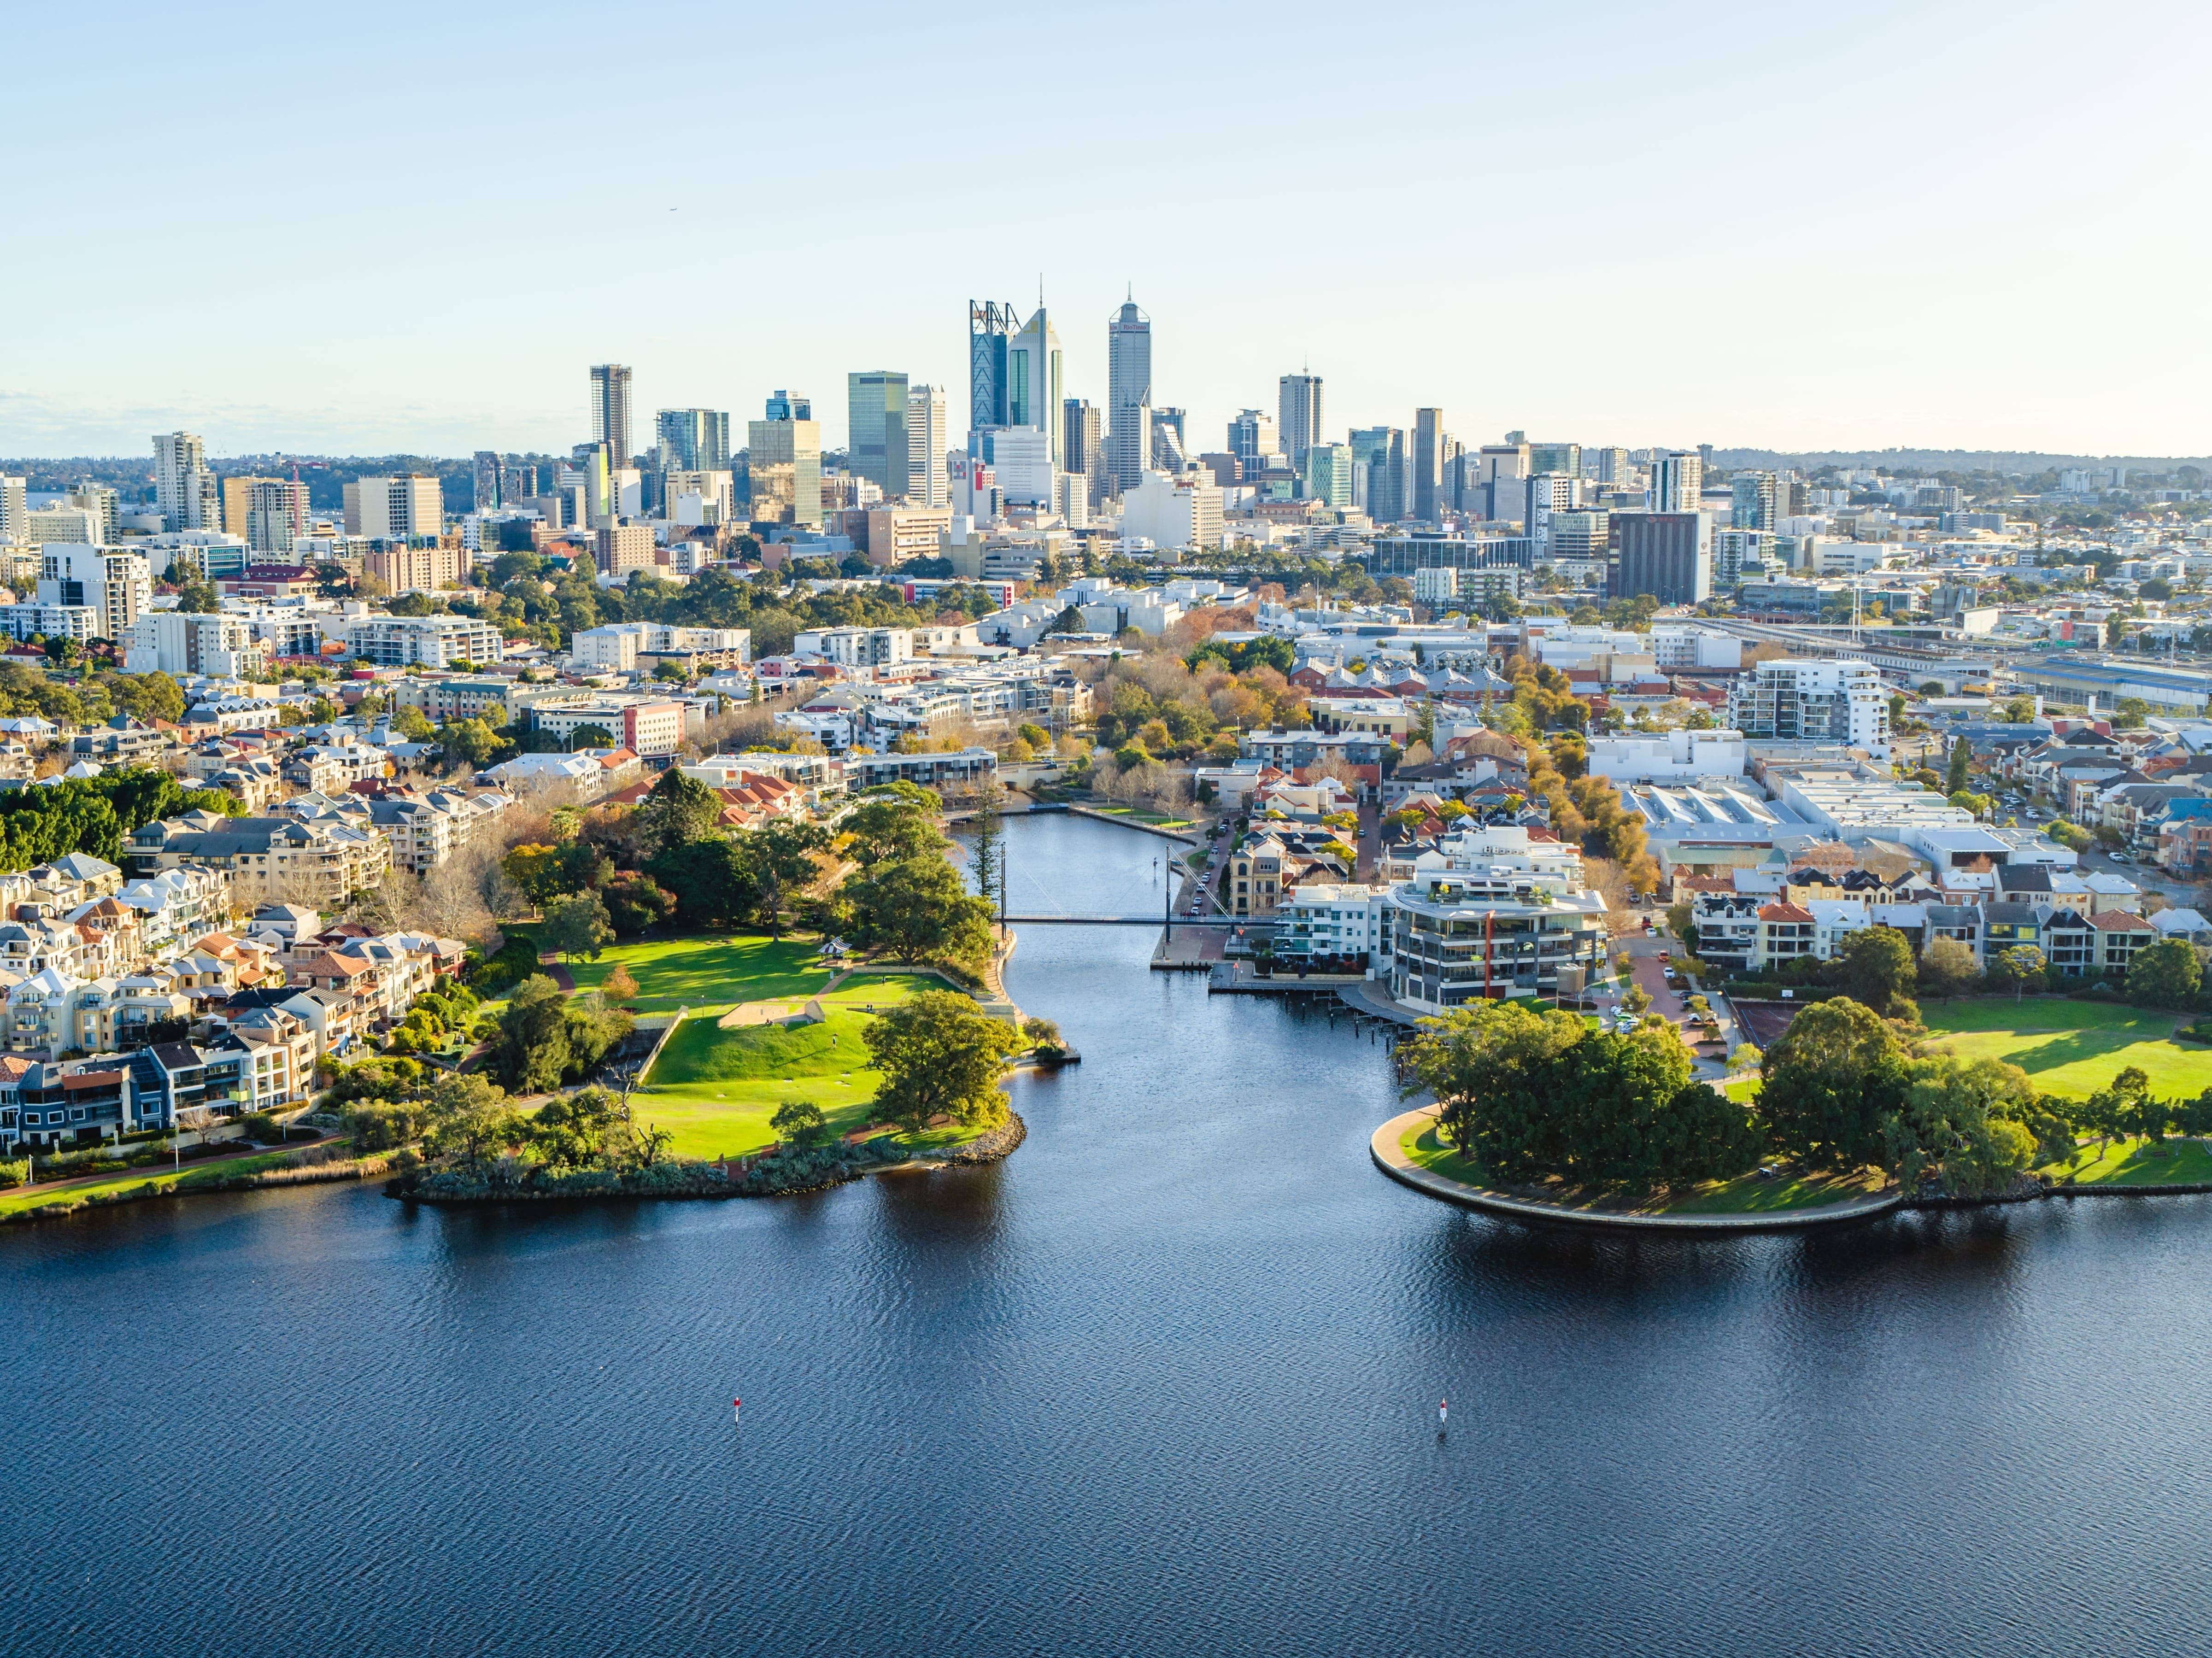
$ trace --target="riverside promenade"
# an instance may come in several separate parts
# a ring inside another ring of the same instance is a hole
[[[1732,1213],[1669,1215],[1580,1209],[1510,1196],[1440,1175],[1419,1164],[1405,1149],[1404,1141],[1436,1118],[1438,1108],[1431,1104],[1401,1114],[1378,1127],[1370,1141],[1372,1159],[1385,1175],[1431,1198],[1522,1221],[1672,1235],[1750,1233],[1798,1230],[1869,1219],[1900,1206],[1902,1193],[1893,1190],[1845,1203],[1796,1209]]]

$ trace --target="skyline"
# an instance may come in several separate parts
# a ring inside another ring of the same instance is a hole
[[[155,430],[200,431],[212,453],[560,452],[588,435],[585,365],[631,364],[638,410],[705,405],[743,417],[778,386],[811,394],[832,446],[844,443],[844,375],[883,367],[945,388],[954,437],[966,431],[964,314],[969,299],[1044,300],[1065,343],[1067,395],[1107,404],[1106,324],[1129,291],[1153,321],[1155,403],[1188,409],[1195,446],[1211,447],[1240,407],[1273,408],[1279,376],[1309,366],[1327,382],[1328,429],[1397,424],[1431,405],[1470,443],[1517,428],[1595,443],[1808,449],[1915,446],[2186,456],[2207,448],[2197,396],[2212,349],[2160,319],[2189,314],[2189,275],[2212,236],[2188,213],[2188,69],[2212,23],[2176,6],[2127,7],[2094,32],[2057,8],[1879,9],[1826,20],[1713,4],[1659,19],[1620,4],[1589,8],[1565,56],[1556,29],[1499,9],[1405,8],[1313,56],[1329,14],[1291,7],[1256,27],[1231,11],[1136,7],[1104,29],[1060,16],[960,27],[866,5],[795,17],[676,6],[605,46],[598,70],[612,86],[651,86],[672,52],[744,66],[751,103],[668,98],[650,111],[653,152],[710,158],[664,183],[631,154],[574,144],[573,102],[485,70],[528,64],[596,15],[570,6],[452,15],[411,4],[369,39],[322,17],[237,5],[198,19],[126,7],[136,54],[108,64],[110,118],[86,125],[70,76],[32,76],[18,95],[27,131],[66,135],[72,197],[109,204],[127,257],[24,260],[0,275],[9,313],[38,319],[0,359],[0,453],[136,453]],[[276,32],[315,70],[315,109],[362,106],[368,121],[282,113],[194,134],[191,185],[216,201],[296,203],[299,234],[242,240],[240,213],[167,214],[146,187],[178,82],[231,74],[230,41]],[[1055,69],[1069,122],[982,148],[937,145],[884,196],[880,155],[1018,48]],[[57,61],[82,45],[58,15],[21,24],[24,62]],[[1117,118],[1086,153],[1079,112],[1113,100]],[[1304,100],[1298,145],[1280,143],[1290,98]],[[844,91],[873,82],[897,92],[870,103]]]

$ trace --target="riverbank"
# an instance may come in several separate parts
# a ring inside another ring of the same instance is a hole
[[[343,1141],[325,1141],[313,1145],[248,1155],[150,1175],[142,1170],[0,1196],[0,1225],[62,1218],[94,1208],[168,1198],[378,1178],[389,1172],[393,1158],[386,1153],[356,1158],[342,1155]]]
[[[980,1166],[1004,1160],[1026,1139],[1027,1123],[1011,1108],[999,1126],[964,1139],[925,1136],[915,1145],[894,1145],[891,1134],[805,1151],[774,1151],[752,1157],[665,1163],[622,1175],[595,1169],[551,1181],[514,1183],[467,1179],[447,1170],[410,1169],[387,1183],[384,1193],[400,1201],[436,1207],[478,1207],[511,1204],[574,1204],[611,1201],[705,1200],[793,1195],[842,1185],[872,1175],[930,1171],[946,1167]]]
[[[1437,1108],[1432,1105],[1399,1114],[1379,1127],[1370,1139],[1370,1157],[1384,1175],[1403,1185],[1443,1201],[1524,1221],[1601,1227],[1647,1233],[1750,1233],[1805,1229],[1869,1219],[1899,1207],[1904,1194],[1893,1188],[1833,1201],[1832,1193],[1856,1189],[1849,1181],[1747,1180],[1724,1183],[1653,1212],[1552,1203],[1479,1185],[1445,1170],[1462,1169],[1456,1154],[1434,1139]]]

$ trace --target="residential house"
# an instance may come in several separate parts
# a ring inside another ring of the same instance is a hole
[[[146,878],[191,863],[220,870],[228,878],[233,902],[246,908],[274,902],[295,902],[325,908],[339,908],[353,894],[374,887],[391,866],[391,845],[372,831],[344,823],[283,817],[226,819],[203,811],[147,824],[133,834],[127,853],[136,874]]]

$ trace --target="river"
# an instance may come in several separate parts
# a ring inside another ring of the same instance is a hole
[[[997,1168],[876,1179],[802,1199],[497,1214],[407,1210],[368,1188],[325,1187],[162,1203],[0,1233],[0,1376],[10,1415],[0,1465],[0,1651],[13,1654],[1517,1654],[2178,1653],[2212,1649],[2212,1592],[2206,1586],[2212,1212],[2207,1199],[2111,1201],[1895,1219],[1844,1234],[1693,1242],[1532,1232],[1444,1207],[1387,1181],[1367,1160],[1367,1135],[1394,1107],[1384,1054],[1347,1027],[1145,969],[1154,935],[1141,929],[1029,926],[1007,975],[1016,1000],[1059,1019],[1085,1063],[1014,1085],[1030,1139]],[[1096,822],[1041,817],[1009,823],[1013,908],[1128,913],[1158,908],[1160,841]]]

